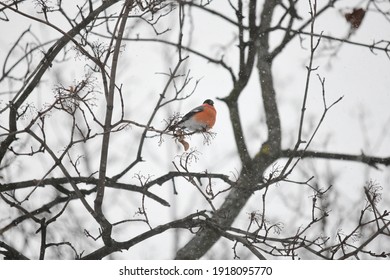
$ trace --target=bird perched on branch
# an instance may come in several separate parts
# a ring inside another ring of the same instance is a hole
[[[183,117],[180,121],[173,125],[168,128],[173,131],[178,128],[185,129],[189,130],[193,132],[205,132],[209,130],[214,126],[216,119],[216,111],[214,107],[214,101],[208,99],[203,102],[203,104],[193,109],[185,115]]]

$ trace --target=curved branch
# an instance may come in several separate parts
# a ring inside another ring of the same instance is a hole
[[[110,254],[119,251],[123,250],[127,250],[133,246],[147,239],[157,235],[166,231],[170,229],[180,228],[185,229],[190,229],[204,225],[204,218],[208,218],[204,211],[196,213],[191,214],[185,218],[173,221],[169,223],[158,226],[135,237],[127,241],[121,242],[116,242],[111,245],[113,246],[104,246],[89,254],[81,258],[83,260],[92,260],[101,259]]]
[[[249,41],[245,43],[243,33],[243,28],[239,26],[239,70],[239,79],[234,84],[234,86],[227,97],[221,99],[226,103],[229,109],[229,112],[238,153],[240,157],[241,162],[244,169],[250,168],[251,163],[251,159],[247,148],[241,123],[240,115],[238,107],[238,99],[246,86],[251,76],[257,52],[256,44],[258,33],[258,28],[256,24],[256,9],[257,1],[251,0],[249,4],[248,19],[249,17]],[[242,1],[239,1],[238,8],[236,11],[238,22],[242,24]],[[245,57],[245,51],[247,47],[247,57]]]
[[[231,181],[227,175],[223,174],[206,173],[188,172],[171,171],[166,174],[158,178],[147,183],[144,187],[147,189],[156,184],[161,185],[168,181],[176,177],[194,177],[198,179],[203,178],[213,178],[220,179],[229,184],[229,185],[233,185],[236,183],[233,181]]]
[[[337,41],[339,42],[361,47],[368,48],[373,52],[374,50],[386,52],[385,53],[389,56],[390,52],[390,45],[389,47],[390,42],[382,40],[377,42],[374,42],[371,44],[356,42],[349,40],[346,38],[338,38],[333,36],[315,33],[307,32],[300,29],[296,30],[290,28],[289,32],[294,34],[296,35],[300,35],[311,36],[326,39],[332,41]],[[287,31],[287,28],[282,27],[278,27],[273,30],[283,30]],[[383,47],[379,46],[381,44],[387,45]]]
[[[269,39],[269,34],[265,33],[264,35],[260,36],[259,40],[258,55],[257,66],[263,101],[263,103],[268,131],[268,138],[267,142],[271,149],[268,151],[277,154],[281,147],[281,129],[280,118],[276,98],[276,93],[274,87],[272,68],[273,57],[270,52]],[[259,27],[261,32],[262,32],[270,27],[272,20],[273,11],[277,5],[277,1],[266,1],[264,5],[262,14],[261,15],[261,23]]]
[[[91,177],[72,177],[68,178],[64,177],[62,178],[49,178],[41,180],[31,180],[12,183],[4,184],[0,184],[0,192],[4,192],[14,190],[27,188],[31,187],[51,185],[58,189],[59,189],[58,185],[70,183],[70,179],[74,184],[86,183],[85,184],[98,185],[98,179]],[[118,189],[126,190],[136,192],[146,196],[165,206],[171,206],[167,201],[152,193],[147,190],[147,188],[134,185],[130,184],[119,183],[109,179],[106,181],[107,187]],[[58,190],[67,195],[71,194],[71,192],[64,188]],[[96,191],[96,187],[88,191],[91,192]],[[85,192],[87,190],[80,190],[81,192]]]
[[[292,150],[289,149],[281,151],[281,156],[289,158],[292,157],[310,158],[327,159],[332,159],[348,161],[360,162],[368,165],[375,168],[378,168],[378,165],[390,166],[390,157],[382,157],[368,156],[363,153],[359,155],[355,155],[349,154],[324,152],[310,151]]]

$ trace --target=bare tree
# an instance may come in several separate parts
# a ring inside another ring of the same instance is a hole
[[[377,137],[364,124],[367,119],[363,113],[376,104],[364,104],[361,116],[363,147],[353,153],[346,146],[331,144],[332,135],[337,134],[337,118],[349,92],[329,90],[327,73],[338,72],[333,68],[346,50],[365,50],[372,59],[379,57],[388,64],[390,40],[383,31],[383,38],[364,42],[355,39],[367,23],[379,29],[390,22],[389,3],[377,0],[365,0],[355,6],[347,1],[297,1],[127,0],[87,1],[75,6],[64,1],[35,0],[0,1],[1,24],[12,39],[1,53],[2,64],[0,101],[0,210],[0,253],[7,259],[29,259],[68,258],[83,259],[126,258],[130,253],[133,258],[169,257],[179,259],[219,258],[304,259],[390,258],[389,242],[390,233],[389,200],[384,194],[389,191],[389,184],[381,179],[387,177],[390,160],[386,146],[389,136],[385,128]],[[218,128],[209,132],[173,131],[168,128],[181,118],[181,112],[205,96],[218,100]],[[290,98],[278,87],[275,66],[278,60],[283,61],[285,69],[299,69],[300,89],[290,87]],[[304,54],[300,65],[290,65],[286,55]],[[326,23],[333,19],[341,23],[342,31],[334,33]],[[372,119],[376,126],[386,128],[389,115]],[[366,176],[342,174],[340,163]],[[202,95],[202,84],[211,84],[217,89]],[[291,98],[297,102],[286,110],[283,103]],[[334,123],[324,137],[328,118]],[[365,75],[364,84],[372,83],[373,76]],[[348,84],[347,79],[338,79],[339,84]],[[348,142],[348,136],[341,133],[340,137]],[[380,94],[380,88],[369,94]],[[250,103],[252,110],[243,110]],[[372,153],[363,153],[371,147]]]

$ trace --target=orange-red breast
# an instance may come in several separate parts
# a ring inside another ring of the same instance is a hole
[[[185,115],[183,117],[179,122],[173,125],[168,129],[174,130],[178,127],[184,129],[192,131],[207,131],[213,127],[215,123],[216,119],[216,111],[214,107],[214,103],[211,99],[206,99],[202,105],[197,107],[193,109]]]

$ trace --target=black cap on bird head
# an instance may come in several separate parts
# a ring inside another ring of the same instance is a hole
[[[207,104],[213,106],[214,104],[213,100],[209,99],[208,99],[204,101],[203,104]]]

